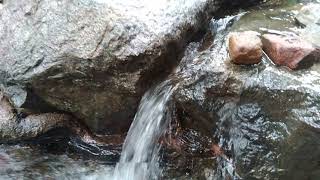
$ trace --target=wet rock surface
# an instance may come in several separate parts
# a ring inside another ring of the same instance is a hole
[[[317,163],[320,157],[318,152],[311,149],[319,149],[319,119],[320,109],[318,105],[320,88],[320,73],[315,69],[302,69],[293,72],[274,65],[264,56],[262,61],[259,65],[252,67],[235,65],[227,61],[227,33],[233,27],[224,26],[225,31],[217,34],[211,46],[204,51],[198,51],[197,44],[190,45],[178,68],[177,74],[182,80],[173,97],[177,107],[185,114],[189,115],[190,121],[197,122],[198,126],[192,128],[207,132],[211,130],[212,138],[225,153],[227,158],[216,157],[216,168],[211,177],[219,178],[268,179],[297,179],[316,178],[320,177]]]
[[[263,46],[266,53],[275,64],[289,67],[290,69],[294,69],[298,68],[299,64],[307,64],[311,65],[320,57],[316,57],[316,48],[310,43],[304,40],[300,37],[293,34],[289,35],[264,34],[262,37]]]
[[[71,121],[71,117],[67,115],[50,113],[35,115],[27,115],[17,114],[15,108],[11,104],[7,98],[1,92],[0,101],[0,112],[1,116],[0,131],[0,136],[1,142],[16,141],[24,140],[33,138],[55,128],[64,126]]]
[[[79,122],[73,117],[66,114],[50,113],[34,114],[18,113],[9,100],[1,92],[0,101],[0,145],[7,146],[9,144],[13,145],[18,144],[24,144],[41,150],[45,150],[49,153],[57,154],[62,153],[70,153],[78,156],[80,155],[92,159],[102,160],[106,163],[113,164],[119,159],[122,144],[124,139],[120,136],[97,136],[91,133],[91,131],[85,126]],[[0,166],[6,166],[11,163],[11,160],[1,159],[1,153],[0,156]],[[0,171],[0,176],[3,177],[1,173]]]
[[[52,130],[59,128],[64,128],[69,129],[72,134],[79,137],[84,143],[97,143],[103,144],[107,142],[111,144],[112,141],[106,137],[99,137],[92,134],[88,128],[79,122],[73,117],[69,115],[60,113],[47,113],[33,114],[33,112],[28,112],[24,110],[17,110],[12,104],[9,100],[4,94],[5,93],[0,92],[0,143],[10,143],[19,142],[36,138]]]
[[[195,171],[193,172],[199,171],[192,168],[192,166],[198,164],[193,162],[194,161],[213,162],[210,164],[213,169],[214,165],[214,161],[211,160],[214,158],[210,149],[210,145],[212,144],[212,140],[204,135],[192,129],[185,128],[174,135],[168,136],[164,139],[162,139],[162,143],[164,147],[165,152],[164,152],[164,160],[163,165],[166,169],[174,171],[177,176],[179,170],[180,176],[186,171]]]
[[[217,1],[211,0],[197,1],[191,0],[186,2],[174,1],[159,1],[157,6],[148,1],[115,1],[103,0],[91,1],[87,0],[75,1],[39,1],[33,0],[21,1],[5,1],[1,13],[0,39],[1,41],[0,64],[1,81],[8,85],[15,84],[29,87],[40,97],[50,104],[61,110],[70,112],[86,122],[89,127],[97,132],[112,131],[126,131],[132,120],[140,99],[143,94],[149,87],[171,71],[173,65],[177,63],[179,52],[190,39],[208,22],[209,14],[218,8]]]
[[[259,36],[259,33],[252,31],[247,31],[243,32],[235,32],[230,34],[229,37],[229,51],[230,57],[232,62],[236,64],[242,64],[246,65],[255,64],[261,62],[263,52],[262,49],[262,43]]]

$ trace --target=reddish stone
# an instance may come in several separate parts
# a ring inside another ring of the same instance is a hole
[[[236,64],[242,64],[247,65],[260,63],[262,58],[263,53],[262,48],[262,43],[260,38],[259,37],[259,33],[252,31],[244,31],[246,32],[241,32],[231,33],[229,37],[229,51],[230,57],[232,62]]]
[[[266,34],[262,36],[262,38],[263,46],[264,50],[269,57],[275,64],[289,67],[291,69],[296,69],[301,61],[309,61],[313,58],[306,58],[308,57],[312,57],[312,54],[314,54],[316,50],[314,46],[310,43],[304,40],[300,37],[295,35],[282,35],[270,34]]]

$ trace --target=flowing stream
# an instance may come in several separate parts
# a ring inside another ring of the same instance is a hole
[[[133,180],[156,179],[160,171],[158,164],[158,154],[160,147],[158,144],[159,138],[164,132],[169,122],[169,118],[165,118],[166,112],[166,105],[169,100],[172,93],[175,88],[170,83],[170,81],[165,81],[147,92],[142,99],[136,115],[125,140],[120,160],[115,169],[113,178],[116,180]]]

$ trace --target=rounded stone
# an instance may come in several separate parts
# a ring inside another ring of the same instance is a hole
[[[261,62],[262,54],[263,54],[262,47],[262,43],[259,37],[259,33],[252,31],[244,31],[246,32],[241,32],[231,33],[229,37],[229,51],[230,57],[232,62],[236,64],[242,64],[247,65],[256,64],[260,62]]]

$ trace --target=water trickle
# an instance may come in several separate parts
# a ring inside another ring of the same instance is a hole
[[[165,81],[153,89],[149,90],[143,97],[133,122],[131,126],[123,146],[123,149],[120,160],[115,169],[113,179],[116,180],[142,180],[157,179],[160,172],[158,164],[159,155],[158,154],[160,147],[158,143],[159,138],[164,132],[169,123],[169,119],[165,117],[166,111],[166,105],[171,96],[172,93],[175,88],[170,81]]]

